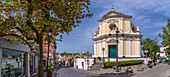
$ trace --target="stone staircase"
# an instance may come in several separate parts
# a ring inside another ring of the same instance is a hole
[[[102,61],[98,61],[90,67],[90,70],[100,70],[103,63]]]

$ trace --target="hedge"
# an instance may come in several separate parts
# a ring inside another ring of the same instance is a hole
[[[123,66],[130,65],[141,64],[145,61],[143,60],[131,60],[127,61],[118,61],[118,66]],[[111,67],[116,66],[116,61],[112,61],[114,62],[105,62],[104,65],[105,68],[113,68]]]

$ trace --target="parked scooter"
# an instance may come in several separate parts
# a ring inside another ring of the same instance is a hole
[[[150,68],[152,68],[152,61],[148,61],[147,67],[148,66]]]
[[[156,66],[156,61],[154,61],[154,66]]]

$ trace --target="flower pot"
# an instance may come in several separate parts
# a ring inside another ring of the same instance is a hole
[[[47,71],[48,75],[47,77],[52,77],[52,72],[48,72]]]
[[[126,73],[133,73],[133,69],[128,69],[127,68]]]
[[[137,67],[137,71],[143,71],[145,69],[142,67]]]

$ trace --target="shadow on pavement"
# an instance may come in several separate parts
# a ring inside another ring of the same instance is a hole
[[[130,74],[116,74],[118,75],[114,74],[101,74],[97,76],[85,76],[88,77],[131,77],[135,75],[134,73]]]

